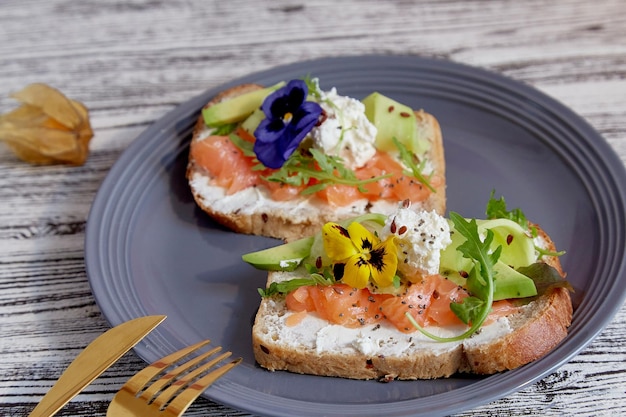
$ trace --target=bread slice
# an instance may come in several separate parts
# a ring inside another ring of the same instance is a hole
[[[262,299],[252,331],[254,355],[259,365],[271,371],[285,370],[298,373],[358,379],[427,379],[447,377],[458,372],[478,374],[491,374],[520,367],[545,355],[564,339],[572,318],[572,307],[569,291],[565,288],[554,288],[523,306],[516,312],[482,328],[471,337],[459,342],[436,342],[417,331],[408,334],[400,332],[385,322],[354,329],[331,324],[310,312],[297,325],[289,325],[285,322],[293,313],[287,309],[284,297],[278,296]],[[298,276],[297,272],[269,272],[268,284]],[[538,228],[541,246],[554,252],[554,244],[545,232]],[[435,329],[428,327],[429,331],[444,336],[462,333],[463,329]],[[558,257],[544,257],[543,261],[554,267],[564,276]]]
[[[364,198],[344,207],[331,206],[315,196],[301,196],[287,202],[273,201],[262,186],[250,188],[228,195],[224,188],[214,185],[210,174],[196,164],[190,154],[186,175],[194,198],[199,207],[219,223],[239,233],[260,235],[290,240],[313,234],[325,223],[355,216],[370,212],[381,213],[389,213],[396,209],[398,202],[381,200],[371,202]],[[443,179],[442,183],[437,185],[435,193],[431,193],[428,199],[419,204],[413,203],[413,207],[433,210],[442,215],[446,210],[444,149],[441,131],[437,118],[421,110],[415,112],[421,138],[427,139],[431,145],[426,157],[429,169]],[[255,84],[245,84],[223,91],[206,104],[205,109],[217,103],[247,92],[262,88]],[[206,126],[201,115],[194,129],[192,141],[202,140],[211,134],[212,129]]]

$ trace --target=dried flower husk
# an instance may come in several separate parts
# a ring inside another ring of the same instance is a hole
[[[87,158],[89,153],[89,142],[94,135],[90,125],[88,109],[81,103],[68,98],[58,90],[41,83],[34,83],[11,95],[22,103],[19,107],[5,114],[0,116],[0,138],[20,159],[33,164],[48,164],[63,163],[75,165],[83,165]]]

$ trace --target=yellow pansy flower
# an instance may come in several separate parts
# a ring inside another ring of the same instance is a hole
[[[353,222],[346,228],[336,223],[330,222],[324,225],[322,230],[324,248],[327,255],[332,262],[335,279],[340,280],[346,284],[359,289],[366,287],[370,279],[380,287],[386,287],[392,285],[397,268],[397,250],[393,236],[383,242],[358,222]]]

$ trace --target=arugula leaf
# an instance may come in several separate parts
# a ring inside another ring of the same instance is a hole
[[[297,278],[280,282],[273,282],[265,289],[259,288],[258,291],[261,296],[265,298],[278,294],[287,294],[303,286],[323,285],[326,286],[334,284],[335,282],[334,278],[330,275],[325,273],[322,275],[318,273],[312,273],[309,277]]]
[[[233,133],[229,133],[229,138],[233,144],[243,152],[244,156],[256,158],[256,155],[253,149],[254,148],[254,144],[243,139],[239,136]]]
[[[215,126],[213,131],[212,134],[221,136],[228,135],[233,132],[234,132],[237,126],[237,123],[229,123],[221,125]]]
[[[353,171],[345,167],[341,158],[336,156],[327,155],[316,149],[309,149],[310,156],[306,155],[301,152],[294,153],[285,163],[282,167],[264,178],[265,180],[279,182],[295,186],[308,185],[301,193],[304,195],[312,194],[334,184],[341,184],[353,186],[357,186],[361,192],[367,191],[363,186],[366,184],[378,181],[391,175],[389,174],[362,180],[358,179]],[[316,184],[309,185],[311,179],[316,180]]]
[[[307,86],[309,95],[313,97],[318,100],[321,99],[321,90],[319,86],[319,81],[317,78],[313,78],[310,74],[307,74],[307,75],[303,80]]]
[[[541,258],[544,256],[557,256],[555,257],[561,256],[567,252],[563,251],[560,251],[554,252],[547,250],[535,245],[535,250],[538,252],[539,256],[537,257]]]
[[[410,171],[405,171],[404,174],[412,176],[432,191],[436,193],[435,189],[423,175],[422,176],[423,163],[418,166],[415,161],[415,155],[408,150],[396,137],[391,138],[398,149],[400,158],[405,165],[410,168]]]
[[[495,191],[493,189],[486,207],[486,215],[488,219],[495,219],[502,218],[514,221],[525,229],[528,229],[528,221],[522,210],[518,208],[508,211],[507,210],[506,202],[502,196],[498,199],[494,199]]]
[[[574,292],[572,285],[560,275],[558,271],[553,267],[544,262],[537,262],[527,266],[518,268],[517,271],[527,276],[533,280],[537,289],[538,296],[542,295],[554,288],[560,287],[567,288],[570,292]]]
[[[466,324],[469,324],[476,321],[480,316],[484,308],[485,302],[477,297],[471,296],[463,299],[462,303],[451,303],[450,308],[455,315],[462,321]]]
[[[453,223],[456,231],[466,238],[466,241],[457,248],[463,255],[475,264],[469,276],[474,275],[478,282],[485,287],[485,299],[473,296],[465,298],[461,303],[450,303],[450,308],[461,320],[470,325],[469,329],[461,335],[443,338],[430,333],[421,327],[410,314],[406,313],[407,317],[417,329],[425,335],[437,341],[448,342],[462,340],[474,334],[482,325],[490,311],[493,303],[494,281],[494,273],[493,268],[501,254],[501,245],[492,253],[490,246],[494,236],[492,231],[488,229],[485,239],[481,240],[478,230],[476,219],[468,221],[457,213],[451,211],[450,219]]]

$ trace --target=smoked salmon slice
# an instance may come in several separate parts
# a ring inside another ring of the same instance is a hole
[[[439,275],[428,275],[420,281],[412,284],[399,294],[374,294],[367,289],[355,289],[340,283],[328,286],[303,286],[286,295],[286,307],[291,311],[299,313],[304,312],[315,313],[321,318],[331,323],[353,328],[385,320],[404,333],[410,333],[417,330],[404,313],[408,312],[421,327],[463,325],[462,321],[450,310],[450,302],[460,302],[469,295],[466,289]],[[492,311],[485,324],[489,324],[499,317],[514,313],[518,309],[509,300],[493,302]],[[298,322],[302,319],[302,315],[298,314]]]
[[[253,169],[258,163],[253,157],[247,156],[226,136],[213,135],[201,140],[191,141],[191,158],[200,167],[206,170],[211,176],[215,185],[226,188],[228,196],[249,187],[262,186],[269,192],[270,198],[276,201],[290,201],[300,196],[305,186],[294,186],[266,180],[262,178],[272,173],[271,169],[259,170]],[[364,166],[355,171],[356,178],[363,180],[392,173],[390,177],[364,185],[365,193],[355,186],[337,184],[331,185],[317,192],[316,196],[333,207],[341,207],[346,206],[360,199],[366,198],[371,201],[382,199],[397,201],[411,200],[413,202],[423,201],[429,197],[431,190],[416,179],[406,175],[403,171],[403,167],[387,153],[377,152],[373,158]],[[254,136],[239,127],[234,133],[247,142],[254,142]],[[439,177],[434,177],[430,179],[432,186],[439,187],[442,182]],[[316,182],[313,178],[307,186]]]

